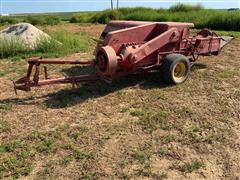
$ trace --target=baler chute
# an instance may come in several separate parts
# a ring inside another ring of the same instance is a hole
[[[230,37],[220,37],[215,33],[205,29],[201,31],[195,36],[191,37],[189,33],[190,29],[194,26],[192,23],[156,22],[124,21],[111,21],[105,28],[101,36],[98,44],[95,50],[95,60],[91,61],[71,61],[56,59],[49,59],[33,58],[28,61],[29,67],[26,76],[14,82],[14,89],[29,91],[31,87],[63,83],[71,83],[74,88],[76,84],[83,83],[92,82],[100,80],[104,80],[110,82],[117,77],[145,71],[158,70],[162,73],[165,81],[171,84],[179,84],[184,82],[188,77],[190,69],[190,63],[194,63],[197,59],[199,55],[217,55],[223,46],[230,42],[232,38]],[[96,73],[70,77],[66,77],[51,79],[48,76],[47,68],[44,67],[45,80],[39,80],[40,66],[43,64],[67,64],[86,65],[91,66],[96,69]],[[35,71],[32,76],[33,67]]]

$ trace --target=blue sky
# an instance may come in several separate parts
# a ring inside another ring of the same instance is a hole
[[[8,14],[15,13],[30,13],[53,12],[61,12],[82,11],[92,11],[101,10],[105,9],[110,8],[110,0],[0,0],[0,13],[4,13]],[[119,0],[119,7],[128,7],[141,6],[157,8],[167,8],[170,6],[179,2],[185,3],[189,3],[193,4],[200,3],[207,8],[215,8],[219,9],[230,8],[240,8],[240,0]]]

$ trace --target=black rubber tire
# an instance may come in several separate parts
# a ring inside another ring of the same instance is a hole
[[[186,81],[189,75],[190,71],[190,63],[189,59],[185,56],[181,54],[170,54],[166,56],[162,63],[161,67],[161,71],[163,79],[166,83],[173,85],[180,84]],[[186,68],[184,72],[184,76],[180,78],[176,79],[173,74],[174,72],[173,73],[175,66],[179,63],[185,64],[184,65],[185,67],[183,68]]]

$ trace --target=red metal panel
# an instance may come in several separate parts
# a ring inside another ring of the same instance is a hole
[[[110,46],[115,50],[116,54],[119,54],[121,48],[123,43],[134,42],[140,42],[145,41],[151,31],[156,27],[156,23],[150,23],[152,24],[147,24],[135,27],[124,29],[108,33],[103,43],[103,46],[107,46],[106,45]]]
[[[210,37],[206,38],[197,38],[195,44],[196,49],[194,50],[199,54],[208,54],[214,52],[216,52],[220,50],[220,38],[218,37]]]
[[[137,63],[139,62],[148,56],[155,52],[162,47],[167,44],[171,42],[176,41],[180,38],[178,32],[177,33],[177,28],[172,28],[167,31],[163,33],[155,38],[146,43],[142,46],[133,54],[132,55],[132,59],[131,61],[135,62],[133,63]]]

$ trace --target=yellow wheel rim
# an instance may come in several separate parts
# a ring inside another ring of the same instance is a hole
[[[176,82],[180,83],[180,82],[184,81],[187,73],[186,74],[187,70],[186,65],[182,62],[178,62],[180,63],[175,64],[174,68],[173,66],[172,76]]]

